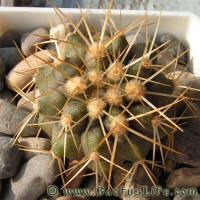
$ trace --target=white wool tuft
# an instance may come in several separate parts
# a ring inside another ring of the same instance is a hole
[[[112,63],[110,67],[109,67],[110,69],[107,74],[108,78],[112,79],[110,80],[118,81],[122,78],[123,72],[123,68],[122,64],[116,61],[117,62]]]
[[[111,125],[110,123],[110,129],[111,131],[114,127],[114,133],[119,134],[123,134],[127,132],[127,130],[125,126],[128,126],[128,123],[125,116],[123,115],[118,115],[114,117],[112,117]]]
[[[86,82],[84,78],[82,77],[77,76],[75,77],[74,77],[68,80],[66,84],[65,85],[66,90],[71,94],[74,93],[74,94],[78,94],[80,93],[87,88]]]
[[[103,100],[101,99],[97,99],[90,101],[88,104],[87,109],[88,107],[89,116],[92,118],[97,118],[103,114],[103,110],[105,106],[105,104]]]
[[[120,105],[122,102],[122,98],[118,90],[113,88],[109,88],[109,90],[108,88],[104,96],[104,97],[109,104],[112,105]]]
[[[131,99],[138,100],[140,97],[145,95],[146,90],[144,85],[140,82],[135,80],[132,80],[127,83],[125,88],[126,92],[127,93],[129,98]]]

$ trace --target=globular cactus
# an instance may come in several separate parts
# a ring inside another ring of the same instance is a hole
[[[194,97],[185,95],[184,90],[177,85],[175,79],[168,78],[167,74],[171,65],[176,63],[180,56],[174,58],[166,65],[156,65],[154,56],[155,53],[159,55],[160,50],[166,46],[162,42],[157,48],[154,44],[155,40],[137,45],[133,40],[136,40],[142,26],[144,26],[145,17],[139,19],[135,24],[133,23],[121,29],[117,30],[113,23],[110,13],[112,1],[108,10],[101,31],[96,27],[89,28],[86,19],[85,14],[81,13],[81,17],[84,28],[74,23],[66,16],[68,24],[62,24],[57,33],[56,29],[52,29],[50,36],[50,41],[56,44],[55,52],[51,50],[48,51],[54,61],[38,67],[37,72],[34,76],[35,88],[39,89],[40,95],[30,100],[24,92],[18,89],[18,93],[25,97],[34,104],[34,114],[39,115],[38,125],[51,138],[52,144],[52,153],[55,157],[65,161],[66,158],[79,161],[72,170],[81,166],[81,169],[63,186],[65,186],[77,176],[86,166],[96,173],[96,183],[97,185],[99,176],[104,177],[109,187],[111,187],[112,174],[116,169],[121,170],[126,174],[132,173],[131,169],[121,168],[122,164],[128,161],[133,165],[138,162],[147,168],[146,161],[146,157],[150,150],[153,149],[152,161],[147,162],[153,165],[155,164],[155,155],[156,147],[159,148],[163,164],[165,167],[165,152],[171,151],[175,153],[180,153],[173,150],[171,141],[175,130],[183,130],[178,124],[178,117]],[[140,23],[140,27],[130,43],[126,38],[126,33],[131,31],[136,23]],[[135,52],[137,52],[137,48],[142,48],[143,54],[135,57]],[[167,136],[169,141],[165,146],[160,139]],[[62,17],[63,13],[52,5]],[[113,27],[106,28],[111,23]],[[155,37],[157,32],[156,28]]]

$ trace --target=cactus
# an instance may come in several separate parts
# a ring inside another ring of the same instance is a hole
[[[33,114],[39,116],[38,126],[52,139],[52,147],[51,154],[62,163],[63,174],[69,174],[70,170],[64,171],[64,166],[66,158],[80,160],[71,170],[72,171],[79,167],[81,169],[62,187],[66,187],[86,166],[95,172],[97,186],[99,177],[103,177],[107,181],[108,187],[112,187],[112,175],[115,170],[121,170],[127,175],[133,172],[137,163],[142,164],[154,184],[148,164],[156,165],[155,156],[156,147],[159,148],[162,159],[161,167],[165,167],[165,157],[168,151],[181,154],[172,148],[173,133],[177,130],[184,131],[178,124],[179,116],[175,115],[188,107],[195,97],[186,96],[184,90],[175,84],[177,80],[168,78],[165,71],[170,67],[170,63],[165,66],[158,66],[153,62],[155,54],[159,54],[160,49],[166,46],[162,44],[156,48],[154,44],[158,26],[155,31],[154,37],[150,43],[147,39],[143,55],[137,59],[131,51],[131,47],[135,48],[133,52],[137,51],[137,44],[133,44],[144,24],[145,18],[140,18],[131,24],[121,29],[117,30],[111,17],[110,12],[113,1],[111,2],[102,27],[99,33],[96,27],[89,28],[85,15],[81,11],[81,16],[82,22],[85,28],[81,28],[67,17],[64,17],[73,29],[71,30],[64,30],[64,37],[60,39],[50,36],[50,42],[55,42],[57,47],[55,52],[49,49],[49,54],[54,57],[54,61],[43,66],[39,66],[33,80],[35,86],[40,92],[40,96],[33,99],[28,98],[26,93],[16,87],[15,90],[22,96],[30,101],[35,105]],[[133,40],[129,44],[126,38],[126,33],[131,31],[136,23],[141,23]],[[127,169],[120,166],[127,161],[131,162],[133,167]],[[146,156],[152,148],[153,150],[152,161],[146,160]],[[50,4],[62,18],[64,14],[51,3]],[[165,146],[160,139],[167,136],[169,142]],[[174,107],[177,108],[176,113],[168,112]],[[107,28],[110,22],[114,26],[107,30]],[[179,57],[173,59],[172,64],[176,63]],[[181,102],[181,106],[177,107],[175,106]],[[22,126],[27,124],[29,122],[25,122]],[[17,134],[17,138],[21,135]]]

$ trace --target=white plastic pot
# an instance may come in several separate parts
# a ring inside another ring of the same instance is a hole
[[[165,12],[149,11],[147,12],[149,23],[153,22],[156,23],[160,14],[161,14],[161,19],[159,28],[158,33],[172,33],[181,40],[185,41],[189,45],[190,51],[190,59],[192,60],[193,68],[194,73],[200,75],[200,18],[193,14],[185,12]],[[49,27],[49,21],[51,20],[54,25],[60,23],[61,23],[58,17],[53,9],[49,8],[28,8],[6,7],[0,7],[0,32],[3,31],[12,29],[23,33],[37,27]],[[124,26],[132,22],[137,18],[145,14],[147,11],[123,10],[112,10],[112,17],[117,27]],[[89,20],[91,24],[95,25],[99,25],[100,19],[103,21],[106,11],[104,10],[90,9],[92,10],[83,10],[89,16]],[[68,15],[73,21],[79,20],[80,14],[80,9],[62,9],[62,11]],[[155,29],[155,25],[153,26],[149,26],[149,32],[153,33]]]

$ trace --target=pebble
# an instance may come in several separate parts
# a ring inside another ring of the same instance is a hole
[[[173,79],[188,78],[192,78],[196,76],[194,74],[190,72],[176,71],[175,72],[166,74],[166,78],[167,76],[168,78],[173,80]]]
[[[10,136],[0,132],[0,137],[10,137]]]
[[[13,90],[15,88],[12,86],[16,86],[20,88],[21,89],[31,81],[33,76],[36,72],[37,71],[36,67],[45,64],[45,62],[41,60],[42,59],[49,63],[53,61],[52,60],[48,55],[48,51],[46,50],[42,50],[44,51],[40,51],[26,58],[26,61],[24,60],[19,63],[11,70],[7,76],[7,78],[6,83],[8,88]],[[40,57],[41,59],[35,57],[36,56]],[[28,61],[29,65],[27,63]]]
[[[179,55],[183,53],[186,49],[182,43],[177,38],[170,34],[166,33],[161,35],[160,35],[157,40],[158,44],[160,45],[165,43],[166,42],[170,41],[169,43],[164,46],[161,50],[161,51],[162,52],[157,55],[156,64],[165,66],[166,65],[168,64],[175,58]],[[188,56],[186,52],[186,54],[179,58],[180,64],[183,62],[185,62],[186,63],[188,59]],[[175,65],[175,61],[174,64],[170,65],[172,66],[168,68],[164,71],[168,72],[173,69],[174,69]],[[178,64],[176,67],[176,69],[180,70],[185,68],[183,66]]]
[[[54,52],[55,54],[57,52],[56,48],[55,43],[51,43],[47,44],[48,45],[44,48],[46,49]]]
[[[168,188],[180,188],[185,187],[196,188],[200,186],[200,168],[181,168],[176,170],[172,172],[171,172],[168,178],[166,183]]]
[[[120,187],[123,187],[126,191],[130,190],[129,191],[136,189],[134,188],[141,188],[144,186],[150,188],[153,186],[151,181],[148,177],[143,167],[138,165],[135,163],[137,167],[137,169],[133,177],[131,177],[131,175],[124,180],[124,184],[123,182]],[[127,174],[126,172],[121,170],[122,169],[116,169],[116,170],[113,175],[113,182],[115,187],[122,181]],[[131,196],[126,193],[125,193],[121,196],[119,196],[123,199],[130,200],[134,199],[132,195]],[[160,178],[160,171],[158,168],[154,168],[153,174],[156,174],[156,177]],[[119,165],[127,170],[131,168],[132,166],[132,164],[130,164],[126,163],[126,164]],[[141,200],[143,199],[148,200],[152,199],[150,197],[146,197],[141,195],[141,197],[137,199],[137,198],[134,200]],[[156,183],[157,185],[157,181],[154,180]]]
[[[136,34],[128,34],[126,38],[129,44],[133,41],[132,40],[136,37],[135,42],[134,43],[131,49],[129,54],[131,55],[129,56],[133,56],[134,54],[135,58],[138,58],[142,56],[144,52],[146,44],[146,42],[145,38],[142,34],[138,34],[137,37],[136,36]],[[131,57],[130,58],[131,60]]]
[[[192,76],[194,77],[190,76],[192,77],[188,77],[184,78],[184,77],[179,79],[175,82],[175,86],[177,90],[176,89],[177,94],[179,94],[186,90],[185,88],[194,88],[192,89],[188,89],[188,90],[184,95],[192,98],[196,98],[200,99],[200,77]],[[198,100],[195,102],[199,105],[200,105],[199,101]]]
[[[83,179],[83,177],[87,172],[87,168],[85,168],[76,178],[67,185],[67,188],[80,188],[81,183]],[[67,183],[78,171],[79,170],[81,169],[79,168],[78,168],[75,170],[68,176],[67,177],[65,181]],[[75,160],[70,160],[68,166],[68,168],[70,168],[76,165],[79,161]]]
[[[7,101],[0,99],[0,119],[1,117],[0,124],[0,132],[4,133],[8,135],[12,135],[13,136],[17,131],[19,123],[26,117],[27,117],[28,112],[27,112],[22,109],[17,109],[17,107],[15,105],[11,104]],[[37,134],[38,128],[35,126],[29,126],[24,129],[22,133],[22,136],[25,137],[35,136]],[[31,123],[31,120],[30,121]]]
[[[41,155],[37,155],[25,163],[23,165],[17,175],[11,179],[2,200],[35,200],[39,198],[46,190],[48,186],[53,184],[59,172],[57,162],[56,160],[53,161],[51,156],[50,156],[42,154]]]
[[[5,72],[5,65],[3,60],[0,56],[0,91],[3,90],[4,86],[4,83],[3,76]]]
[[[186,120],[186,122],[184,126],[185,129],[192,134],[200,137],[200,116],[199,118],[200,114],[200,106],[196,103],[192,103],[190,104],[192,109],[193,109],[192,111],[189,109],[187,109],[186,113],[185,111],[185,116],[199,116],[197,117],[191,118]]]
[[[62,196],[56,199],[57,200],[73,200],[74,197],[70,197]]]
[[[22,36],[21,43],[21,49],[24,55],[27,56],[31,55],[31,54],[35,53],[36,48],[35,45],[36,44],[47,40],[48,39],[42,36],[48,36],[48,30],[45,30],[47,29],[41,27],[36,29],[31,32],[26,33]],[[42,48],[45,44],[40,44],[39,46]],[[39,36],[36,36],[37,35]]]
[[[2,58],[1,56],[0,58],[0,76],[4,75],[5,71],[5,64],[3,59]]]
[[[0,99],[2,99],[6,101],[11,102],[11,100],[13,104],[15,104],[15,100],[12,101],[12,100],[14,97],[14,96],[9,90],[5,89],[4,90],[0,92]]]
[[[44,150],[49,151],[51,148],[51,142],[50,140],[46,138],[42,138],[38,137],[37,138],[33,137],[29,137],[27,138],[19,138],[18,143],[19,141],[19,144],[24,146],[24,148],[29,149],[40,150]],[[36,152],[32,152],[24,151],[23,154],[23,160],[28,160],[32,158],[34,156],[40,154]]]
[[[90,188],[90,195],[95,198],[96,194],[97,196],[96,189],[96,178],[95,176],[91,176],[88,180],[86,183],[85,181],[84,188]],[[102,177],[104,176],[99,176],[98,181],[98,187],[102,187],[106,188],[107,186],[104,178]]]
[[[15,46],[13,42],[14,40],[19,47],[20,45],[20,38],[21,38],[20,34],[17,33],[13,31],[7,31],[0,35],[0,48],[5,47],[11,47]]]
[[[175,58],[176,56],[177,58],[177,54],[179,51],[179,55],[183,53],[186,50],[182,42],[177,39],[174,35],[167,33],[163,33],[165,34],[161,34],[158,38],[158,42],[160,45],[165,43],[166,42],[170,42],[163,47],[165,49],[167,47],[171,47],[169,48],[168,48],[165,52],[171,56]],[[187,54],[186,54],[180,58],[178,59],[180,59],[184,62],[188,61],[187,60]]]
[[[32,110],[33,112],[33,104],[29,101],[26,99],[22,97],[18,102],[17,105],[18,108],[23,108],[23,109],[31,112]],[[39,97],[40,95],[39,89],[36,89],[34,93],[34,90],[31,91],[26,95],[32,99]]]
[[[195,196],[196,195],[192,196],[194,195],[191,196],[187,195],[183,195],[179,194],[175,196],[173,200],[200,200],[200,196],[199,195]]]
[[[180,132],[176,132],[174,135],[174,149],[179,152],[183,153],[186,156],[178,155],[180,154],[170,152],[169,154],[169,158],[177,162],[177,163],[181,163],[194,166],[200,167],[200,156],[199,158],[200,152],[200,137],[192,134],[189,130],[184,129],[184,133]]]
[[[5,68],[6,72],[8,72],[16,65],[22,60],[22,58],[16,47],[6,47],[4,48],[0,48],[0,54],[5,64],[6,68],[6,70]]]
[[[169,49],[168,51],[162,52],[158,54],[156,60],[156,64],[159,65],[165,66],[169,64],[175,57],[170,56],[170,54]],[[182,72],[185,68],[186,67],[175,62],[174,63],[170,65],[167,69],[164,70],[164,72],[168,73],[172,71],[178,70],[182,70]]]
[[[70,25],[66,23],[65,25],[63,24],[59,24],[55,26],[50,29],[50,36],[57,39],[66,39],[66,37],[67,33],[71,30],[70,27]]]
[[[64,24],[59,24],[51,28],[49,32],[50,36],[50,37],[55,38],[55,40],[52,39],[53,42],[54,40],[54,45],[55,44],[59,44],[57,45],[58,49],[56,48],[55,47],[56,53],[59,48],[59,55],[60,53],[59,57],[64,58],[65,56],[65,49],[66,43],[62,42],[58,42],[56,39],[63,40],[66,40],[67,38],[67,34],[71,31],[70,26],[67,22],[64,26]],[[53,46],[50,48],[53,50]],[[54,46],[56,47],[55,45]]]
[[[2,91],[4,87],[4,82],[2,78],[0,78],[0,91]]]
[[[49,198],[51,197],[48,198],[47,195],[43,195],[36,200],[53,200]]]
[[[14,176],[17,172],[21,159],[22,152],[18,150],[16,146],[12,146],[13,141],[11,138],[7,137],[0,137],[0,179],[6,179]]]

